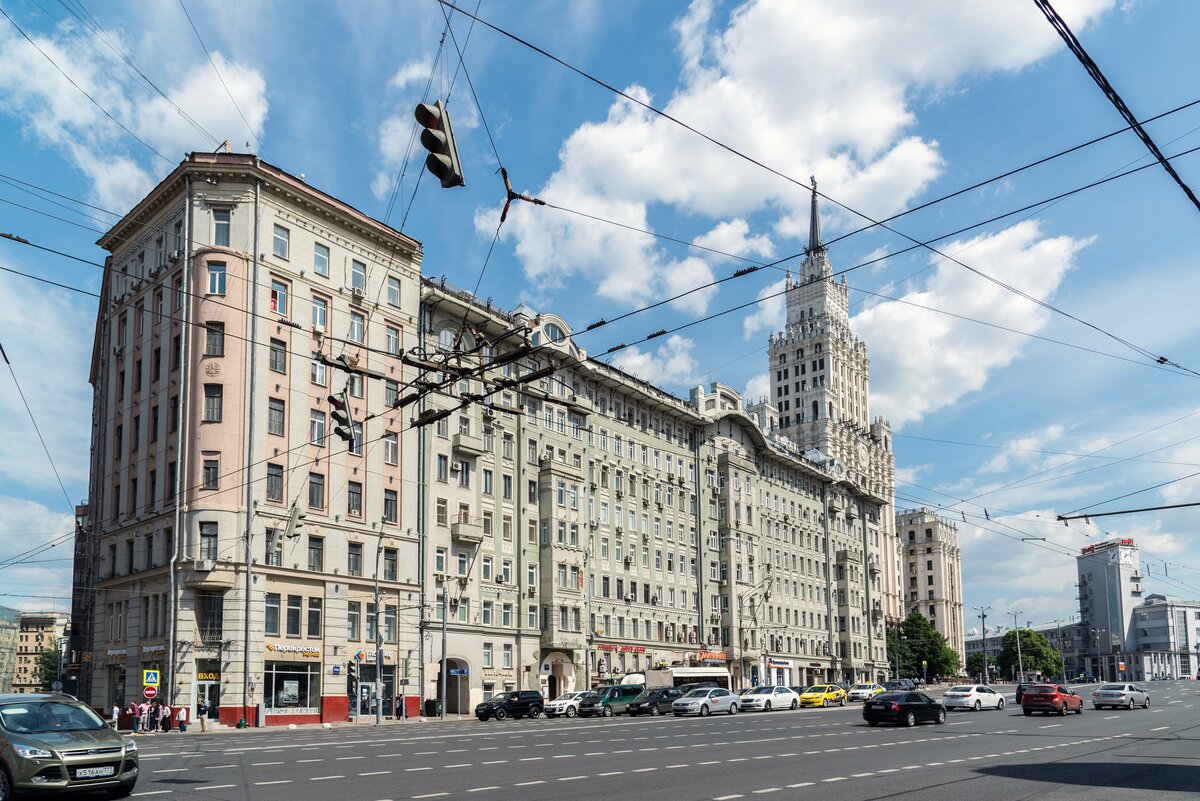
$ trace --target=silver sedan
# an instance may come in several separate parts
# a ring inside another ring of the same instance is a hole
[[[991,687],[984,685],[956,685],[945,691],[943,697],[943,703],[948,711],[955,709],[961,709],[978,711],[982,708],[1003,709],[1005,702],[1004,696]]]
[[[1148,709],[1150,702],[1149,693],[1137,685],[1125,683],[1110,683],[1102,685],[1092,693],[1092,701],[1095,709],[1100,709],[1106,706],[1114,708],[1123,707],[1131,710],[1136,704]]]
[[[698,688],[673,702],[672,711],[675,716],[694,714],[703,717],[715,712],[727,712],[734,715],[739,709],[739,697],[728,690],[721,688]]]

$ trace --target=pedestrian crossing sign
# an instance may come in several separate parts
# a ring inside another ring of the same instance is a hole
[[[143,686],[158,686],[160,682],[159,676],[161,671],[155,670],[143,670]]]
[[[354,657],[356,661],[363,661],[365,658],[365,652],[360,649],[355,653]]]

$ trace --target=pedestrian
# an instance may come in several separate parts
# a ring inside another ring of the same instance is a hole
[[[142,701],[138,706],[138,713],[141,723],[141,729],[143,733],[148,733],[151,731],[150,720],[150,704],[146,701]]]
[[[159,711],[159,723],[161,732],[166,733],[170,732],[172,710],[168,704],[160,704]]]
[[[114,701],[111,711],[111,725],[114,730],[118,730],[119,717],[121,710],[118,704]]]
[[[204,699],[199,699],[197,706],[197,715],[200,725],[201,732],[207,732],[207,720],[209,711],[207,703]]]
[[[131,702],[126,712],[131,716],[132,722],[132,727],[134,735],[139,734],[140,715],[137,703],[131,701]]]
[[[176,713],[176,720],[178,729],[181,734],[186,733],[188,718],[188,707],[185,705],[180,707]]]

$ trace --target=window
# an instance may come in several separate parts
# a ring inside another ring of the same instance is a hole
[[[354,422],[351,427],[351,440],[349,444],[348,453],[351,455],[361,456],[363,452],[363,424],[360,422]]]
[[[270,351],[269,364],[270,370],[280,373],[286,374],[287,370],[286,363],[287,349],[287,345],[285,341],[276,339],[270,339]]]
[[[512,668],[513,660],[513,645],[507,643],[502,645],[502,667],[508,669]]]
[[[321,410],[310,410],[310,427],[309,442],[315,444],[319,447],[323,447],[325,438],[325,430],[326,416]]]
[[[224,346],[225,338],[225,327],[224,323],[216,322],[207,322],[205,325],[206,331],[205,352],[204,356],[215,357],[219,357],[224,356],[225,350]]]
[[[398,550],[393,548],[385,548],[383,551],[383,580],[388,581],[397,581]]]
[[[391,355],[399,355],[400,351],[400,333],[398,328],[388,325],[385,329],[386,336],[385,341],[386,352]]]
[[[230,234],[231,212],[229,209],[214,209],[212,214],[214,227],[214,245],[226,247],[230,246]]]
[[[385,379],[385,405],[391,408],[395,407],[399,399],[399,386],[398,382],[391,379]]]
[[[348,543],[348,564],[347,569],[348,575],[355,576],[362,576],[362,549],[363,547],[361,543]]]
[[[384,433],[382,438],[384,453],[384,463],[395,466],[398,462],[398,438],[396,433],[392,432]]]
[[[329,247],[320,243],[314,243],[314,260],[313,264],[314,270],[317,274],[325,277],[329,277],[329,265],[330,251]]]
[[[493,668],[493,644],[490,642],[484,642],[482,645],[482,666],[485,668]]]
[[[383,514],[384,522],[393,523],[397,523],[397,515],[398,499],[396,490],[384,490],[384,509]]]
[[[226,264],[223,262],[208,262],[207,266],[208,276],[208,282],[207,293],[211,295],[217,295],[222,296],[226,294]]]
[[[387,303],[392,306],[400,307],[401,299],[401,289],[400,278],[393,276],[387,277]]]
[[[485,626],[489,626],[493,624],[493,618],[494,602],[489,600],[482,602],[481,615],[481,623]]]
[[[267,473],[266,500],[274,502],[282,502],[284,497],[283,486],[283,467],[279,464],[267,464]]]
[[[323,571],[323,537],[310,536],[308,539],[308,569],[311,571]]]
[[[220,384],[206,384],[204,388],[205,396],[204,416],[203,422],[221,422],[222,418],[223,388]]]
[[[268,433],[274,435],[283,436],[285,429],[285,400],[276,398],[269,398],[268,403]]]
[[[325,502],[325,479],[324,474],[310,473],[309,477],[308,496],[308,507],[316,509],[320,509],[324,508]]]
[[[311,371],[311,382],[321,386],[325,386],[327,382],[326,375],[326,365],[320,361],[320,354],[315,352],[312,354]]]
[[[361,603],[357,601],[348,602],[347,613],[347,639],[351,641],[359,641],[361,638],[360,632],[361,610]]]
[[[219,461],[216,459],[203,459],[203,473],[202,477],[203,483],[203,489],[210,490],[214,490],[219,488]]]
[[[314,329],[323,331],[327,323],[328,301],[323,298],[313,296],[312,301],[312,316],[311,323]]]
[[[437,498],[435,508],[435,517],[437,525],[448,526],[448,503],[446,498]]]
[[[289,229],[275,223],[273,230],[273,253],[275,256],[285,260],[289,258],[289,246],[290,234]]]
[[[274,636],[278,636],[280,632],[280,608],[281,596],[277,593],[267,593],[265,596],[265,634]]]
[[[351,269],[351,287],[360,291],[365,291],[366,283],[366,264],[353,259]]]
[[[289,636],[300,636],[301,630],[302,596],[296,595],[289,595],[287,599],[286,622],[287,628],[285,633]]]
[[[352,481],[347,483],[347,515],[358,517],[362,515],[362,483]]]
[[[286,316],[288,312],[287,306],[288,294],[288,286],[280,280],[272,280],[271,285],[271,292],[270,296],[271,310],[280,315]]]
[[[307,636],[311,638],[316,638],[321,636],[322,611],[322,598],[310,597],[308,601],[307,632]]]
[[[437,480],[444,482],[448,480],[449,466],[449,458],[445,455],[438,455],[436,459]]]
[[[216,560],[218,556],[218,524],[214,522],[202,522],[200,525],[200,557],[203,560]]]
[[[359,343],[364,342],[365,332],[365,316],[356,312],[352,312],[350,316],[350,323],[348,335],[350,340]]]

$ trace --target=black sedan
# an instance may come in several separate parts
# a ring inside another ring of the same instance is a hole
[[[881,722],[895,723],[913,727],[920,721],[930,721],[944,725],[946,718],[946,711],[944,705],[921,692],[885,692],[864,703],[863,717],[870,726],[875,727]]]
[[[682,695],[679,689],[672,687],[662,687],[645,690],[629,703],[626,709],[628,715],[633,716],[644,714],[655,716],[671,712],[673,702]]]

